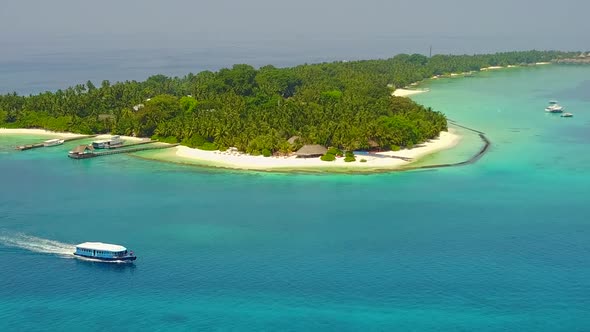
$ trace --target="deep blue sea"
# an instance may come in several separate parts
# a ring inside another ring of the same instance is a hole
[[[431,92],[415,96],[415,100],[439,110],[460,123],[486,132],[492,143],[491,151],[475,164],[462,167],[369,175],[311,175],[224,171],[149,161],[121,155],[85,160],[70,160],[65,153],[75,142],[64,146],[20,152],[12,150],[15,144],[38,141],[39,137],[2,135],[0,141],[0,331],[276,330],[281,331],[589,331],[590,319],[590,67],[552,65],[481,73],[471,78],[437,80],[424,84]],[[140,256],[134,265],[96,263],[74,259],[70,254],[75,243],[97,241],[124,244]],[[555,97],[575,115],[570,120],[544,113],[544,106]],[[468,138],[455,149],[430,158],[445,160],[474,150]]]

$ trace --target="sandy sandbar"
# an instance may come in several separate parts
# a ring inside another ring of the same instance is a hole
[[[336,169],[357,170],[361,171],[371,169],[399,169],[425,156],[442,150],[449,149],[458,144],[461,137],[452,129],[448,132],[442,132],[438,138],[424,143],[412,149],[405,149],[398,151],[381,152],[363,155],[357,154],[355,162],[345,162],[343,157],[331,162],[322,161],[319,157],[315,158],[297,158],[296,156],[272,157],[254,156],[235,151],[208,151],[181,146],[173,148],[176,152],[172,154],[167,152],[154,158],[167,161],[189,163],[235,169],[252,170],[285,170]],[[408,158],[412,160],[405,160],[399,158]],[[367,161],[361,163],[361,158]]]
[[[362,154],[357,154],[355,162],[345,162],[343,157],[331,162],[322,161],[319,157],[315,158],[298,158],[294,155],[281,157],[275,156],[271,157],[255,156],[239,152],[235,149],[224,151],[207,151],[183,146],[179,146],[168,149],[163,153],[157,153],[147,158],[165,161],[185,163],[234,169],[249,170],[322,170],[326,169],[354,171],[369,171],[373,169],[383,170],[388,169],[392,170],[402,168],[423,157],[445,149],[449,149],[458,144],[461,138],[451,127],[448,132],[441,132],[438,138],[422,143],[411,149]],[[12,129],[0,128],[0,134],[40,135],[65,138],[77,137],[85,135],[63,132],[54,132],[41,129]],[[121,136],[122,140],[137,141],[144,140],[144,138]],[[93,138],[97,140],[109,138],[113,135],[99,135]]]
[[[393,96],[400,97],[406,97],[417,94],[428,92],[430,90],[422,89],[396,89],[392,94]]]
[[[42,129],[12,128],[0,128],[0,134],[30,135],[49,136],[53,137],[66,138],[73,138],[77,137],[88,136],[89,135],[66,132],[58,132],[50,131]],[[135,141],[140,141],[146,138],[140,138],[128,136],[120,136],[122,140]],[[114,135],[108,134],[102,134],[93,138],[96,140],[102,140],[111,138]]]
[[[70,138],[84,136],[86,136],[82,134],[78,134],[66,132],[55,132],[42,129],[28,129],[18,128],[14,129],[10,128],[0,128],[0,134],[8,134],[31,135],[35,135],[52,136],[64,138]]]

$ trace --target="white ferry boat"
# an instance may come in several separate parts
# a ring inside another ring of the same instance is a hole
[[[125,247],[119,245],[102,243],[100,242],[86,242],[77,245],[74,255],[95,260],[109,262],[129,262],[133,261],[137,258],[132,251],[128,251]]]
[[[111,139],[105,140],[101,140],[92,142],[92,144],[93,148],[98,149],[110,148],[117,147],[123,145],[124,141],[121,139],[119,135],[115,135],[110,138]]]
[[[43,142],[43,146],[47,147],[59,145],[63,144],[66,141],[63,139],[51,139]]]
[[[546,112],[555,113],[559,113],[563,112],[564,108],[565,107],[560,106],[557,101],[553,100],[551,101],[549,101],[549,107],[548,105],[545,109]]]

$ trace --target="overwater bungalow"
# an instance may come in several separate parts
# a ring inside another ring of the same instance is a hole
[[[68,153],[68,157],[76,159],[79,159],[90,158],[95,156],[93,147],[89,145],[82,145],[78,146]]]
[[[295,151],[295,155],[299,158],[310,158],[319,157],[323,155],[328,151],[326,147],[319,145],[315,144],[317,145],[305,145],[296,152]]]

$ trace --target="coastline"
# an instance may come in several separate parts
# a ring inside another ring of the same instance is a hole
[[[409,165],[423,157],[455,146],[461,141],[461,136],[457,134],[455,130],[451,128],[448,132],[442,132],[438,138],[431,140],[411,149],[362,154],[355,154],[356,162],[344,162],[344,158],[339,158],[331,162],[322,161],[319,157],[315,158],[299,158],[295,156],[275,157],[254,156],[234,151],[208,151],[181,146],[163,151],[140,154],[142,158],[146,159],[192,165],[239,170],[268,171],[328,171],[369,172],[373,170],[397,170]],[[360,162],[361,158],[367,162]]]
[[[403,88],[398,88],[393,91],[390,95],[397,97],[409,97],[413,95],[429,92],[429,89],[423,89],[417,88],[424,82],[430,80],[434,80],[444,78],[461,78],[472,75],[478,72],[494,71],[496,70],[517,68],[521,67],[534,66],[551,65],[553,62],[537,62],[525,66],[521,65],[494,66],[484,67],[479,69],[479,71],[460,72],[437,75],[430,78],[427,78],[418,82],[414,82]]]
[[[437,138],[418,145],[411,149],[372,153],[368,153],[359,151],[354,162],[345,163],[343,158],[338,158],[334,161],[328,162],[322,161],[319,157],[306,159],[297,158],[293,155],[287,156],[274,156],[270,157],[254,156],[239,152],[233,148],[228,151],[209,151],[191,148],[184,146],[171,146],[169,150],[159,153],[133,153],[134,156],[149,159],[179,163],[235,169],[252,170],[278,170],[283,171],[312,170],[362,170],[366,172],[376,169],[385,171],[404,168],[411,169],[409,165],[416,162],[423,157],[431,155],[439,151],[454,148],[461,140],[461,135],[450,127],[449,132],[441,132]],[[392,90],[390,96],[411,98],[411,96],[430,91],[421,84],[441,78],[449,78],[470,77],[477,73],[501,69],[551,64],[554,62],[536,62],[536,63],[500,66],[488,66],[478,70],[440,74],[411,83],[401,88]],[[56,132],[40,129],[18,129],[0,128],[0,134],[30,135],[29,140],[37,139],[35,136],[46,137],[76,138],[88,135],[64,132]],[[121,136],[123,140],[134,142],[145,140],[144,138]],[[113,135],[91,135],[95,139],[107,139]],[[486,138],[481,138],[489,145]],[[392,82],[388,87],[393,88]]]
[[[180,146],[165,150],[153,152],[143,153],[137,156],[146,159],[167,162],[239,170],[272,171],[319,171],[323,170],[330,171],[370,172],[374,170],[395,170],[403,168],[417,161],[421,158],[443,150],[450,149],[460,143],[461,137],[452,127],[447,131],[441,132],[438,138],[422,143],[411,149],[404,149],[397,151],[387,151],[371,153],[355,154],[356,162],[344,162],[344,158],[339,158],[331,162],[322,161],[319,157],[315,158],[298,158],[294,156],[274,156],[268,157],[251,155],[235,151],[209,151]],[[52,137],[71,138],[85,136],[81,134],[62,132],[54,132],[41,129],[11,128],[0,128],[0,135],[34,135]],[[140,141],[145,138],[121,136],[123,140]],[[106,139],[113,135],[104,134],[94,137],[94,139]],[[363,158],[366,162],[360,162]]]
[[[46,136],[66,138],[71,138],[80,137],[86,135],[67,132],[55,132],[42,129],[12,128],[0,128],[0,134],[17,135],[35,135]]]
[[[17,128],[0,128],[0,135],[6,134],[7,135],[34,135],[51,137],[68,138],[74,138],[87,136],[89,135],[67,132],[56,132],[43,129]],[[121,139],[125,140],[134,141],[141,141],[145,139],[136,137],[120,135]],[[108,139],[114,135],[108,134],[101,134],[93,137],[95,140]]]
[[[406,149],[363,154],[355,154],[356,162],[344,162],[344,158],[338,158],[334,161],[328,162],[323,161],[319,158],[298,158],[294,156],[274,156],[268,157],[254,156],[236,151],[208,151],[179,145],[170,149],[131,154],[139,158],[156,161],[232,170],[269,171],[286,172],[335,172],[364,173],[383,172],[407,169],[413,169],[412,164],[439,151],[450,149],[458,145],[462,138],[455,129],[449,128],[449,132],[441,132],[438,138],[427,141],[411,149]],[[430,92],[428,88],[418,88],[425,81],[440,78],[461,78],[472,74],[475,72],[463,72],[437,76],[419,82],[415,82],[403,88],[398,88],[391,92],[392,96],[409,98],[414,95]],[[54,132],[42,129],[19,129],[0,128],[0,134],[11,134],[34,135],[67,138],[85,136],[81,134],[63,132]],[[480,72],[518,67],[512,65],[507,67],[495,66],[480,69]],[[121,136],[122,140],[139,141],[146,139],[129,136]],[[109,139],[112,135],[104,134],[93,138],[98,139]],[[551,63],[538,63],[532,65],[549,64]],[[359,162],[362,158],[365,162]]]
[[[412,95],[428,92],[430,90],[424,89],[410,89],[402,88],[400,89],[396,89],[393,91],[392,96],[399,97],[408,97]]]

